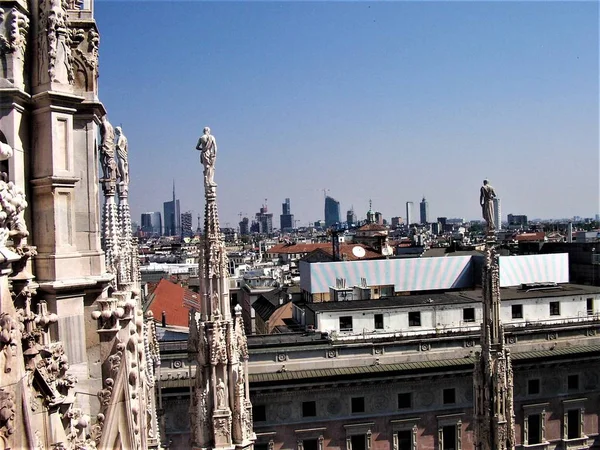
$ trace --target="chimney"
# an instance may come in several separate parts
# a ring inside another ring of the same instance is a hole
[[[573,226],[572,222],[570,222],[568,223],[567,234],[567,241],[568,243],[572,243],[573,241]]]
[[[166,327],[166,312],[164,311],[162,311],[162,326],[163,328]]]

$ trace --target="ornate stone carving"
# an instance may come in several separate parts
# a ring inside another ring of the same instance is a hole
[[[10,181],[6,183],[5,178],[5,173],[0,180],[0,247],[5,247],[9,238],[11,238],[15,247],[21,247],[21,240],[29,235],[24,218],[24,212],[27,206],[24,190]],[[13,152],[11,147],[6,144],[1,144],[0,160],[6,160],[10,158]]]
[[[3,46],[6,52],[16,52],[21,59],[24,57],[26,47],[29,28],[29,19],[25,14],[21,13],[17,7],[13,7],[8,13],[6,18],[9,30],[8,38]]]
[[[68,18],[66,10],[67,3],[63,0],[41,0],[39,4],[40,17],[39,18],[39,52],[38,63],[40,68],[39,81],[43,83],[48,81],[57,82],[65,84],[73,84],[74,78],[72,63],[71,45],[68,24]]]
[[[0,388],[0,436],[3,436],[5,440],[14,433],[15,404],[15,399],[13,393],[9,392],[4,389]]]
[[[474,398],[475,446],[484,450],[514,450],[515,440],[513,402],[513,375],[509,349],[505,347],[505,339],[503,327],[500,321],[500,298],[498,253],[488,243],[482,281],[483,298],[482,349],[474,366]]]

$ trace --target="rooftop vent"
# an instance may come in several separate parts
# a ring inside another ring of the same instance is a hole
[[[563,288],[555,282],[534,282],[532,283],[524,283],[521,285],[521,289],[527,291],[548,290],[559,289]]]

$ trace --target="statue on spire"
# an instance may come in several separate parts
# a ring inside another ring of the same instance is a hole
[[[201,161],[204,167],[204,182],[206,188],[215,187],[214,176],[215,164],[217,149],[216,140],[211,134],[210,128],[208,126],[204,128],[204,134],[200,137],[196,147],[201,153]]]
[[[190,337],[188,341],[189,357],[197,363],[194,395],[190,411],[192,434],[192,450],[226,448],[233,450],[252,450],[256,437],[252,429],[252,407],[249,396],[247,344],[240,305],[235,306],[235,315],[231,313],[229,292],[228,265],[226,250],[220,231],[214,179],[214,166],[216,155],[216,141],[207,126],[195,149],[201,151],[201,161],[204,166],[205,204],[203,245],[200,250],[199,273],[201,301],[198,312],[192,311],[190,315]]]

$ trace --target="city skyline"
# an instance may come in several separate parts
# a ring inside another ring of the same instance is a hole
[[[286,198],[291,198],[299,226],[322,218],[322,189],[340,201],[342,211],[353,205],[359,219],[367,212],[369,198],[384,217],[403,216],[406,201],[419,202],[425,192],[432,215],[479,219],[478,191],[483,179],[488,178],[503,202],[503,212],[545,218],[594,217],[598,212],[598,4],[590,3],[293,3],[176,2],[167,5],[147,1],[142,9],[134,2],[98,2],[95,11],[103,39],[100,45],[102,97],[115,123],[121,123],[129,141],[131,173],[130,203],[134,217],[157,208],[169,195],[171,179],[176,178],[182,210],[201,211],[202,171],[195,145],[205,124],[211,127],[220,147],[217,162],[222,224],[237,225],[240,211],[251,215],[267,198],[271,211]],[[177,43],[155,32],[154,23],[178,23]],[[178,83],[165,83],[171,66],[177,68]],[[160,70],[147,71],[148,61],[160,60]],[[561,167],[560,178],[553,176],[558,163]],[[129,61],[127,72],[121,69],[124,59]],[[199,42],[193,51],[185,42]],[[202,33],[196,33],[199,20],[203,22]]]

